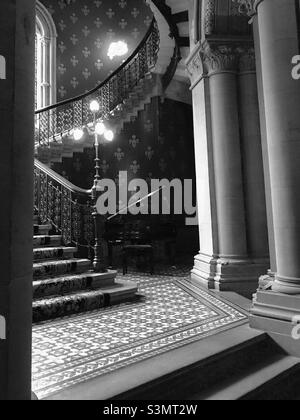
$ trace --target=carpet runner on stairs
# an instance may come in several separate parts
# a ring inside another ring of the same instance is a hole
[[[87,259],[76,258],[77,248],[62,246],[62,237],[58,235],[51,235],[52,225],[38,225],[38,217],[34,216],[33,242],[34,246],[33,253],[33,322],[36,323],[70,315],[95,310],[136,298],[137,287],[135,283],[126,281],[115,281],[117,273],[112,270],[105,273],[94,273],[91,269],[91,262]]]

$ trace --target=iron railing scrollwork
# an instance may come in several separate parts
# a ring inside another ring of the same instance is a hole
[[[162,80],[163,88],[166,89],[172,81],[177,69],[179,63],[182,59],[180,45],[180,36],[179,29],[173,17],[171,8],[164,2],[160,0],[151,0],[166,20],[169,26],[170,30],[170,37],[174,39],[175,43],[174,52],[170,63],[164,75]]]
[[[51,224],[56,232],[62,236],[63,245],[74,245],[78,247],[82,254],[85,249],[85,254],[90,256],[94,242],[94,226],[92,214],[93,210],[90,192],[79,188],[75,186],[40,162],[35,159],[34,172],[34,203],[35,209],[39,215],[40,223],[45,224]]]
[[[139,83],[143,79],[149,74],[156,64],[160,41],[159,32],[155,18],[152,23],[143,41],[127,61],[113,73],[110,77],[97,87],[91,91],[83,95],[54,105],[35,112],[35,142],[40,145],[49,146],[51,141],[60,141],[64,135],[70,133],[73,129],[86,127],[93,122],[93,115],[90,110],[90,106],[91,101],[96,99],[101,105],[101,119],[108,119],[113,112],[121,107],[125,100],[129,98],[130,94]]]

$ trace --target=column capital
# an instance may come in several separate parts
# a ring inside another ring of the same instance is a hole
[[[187,60],[186,65],[187,69],[192,81],[198,80],[202,78],[204,74],[204,73],[201,50],[201,48],[202,50],[200,42],[198,44]]]
[[[237,49],[230,45],[211,45],[206,42],[203,45],[202,53],[203,59],[204,68],[209,76],[213,74],[225,72],[232,72],[234,73],[238,71],[239,58]]]
[[[251,18],[257,14],[257,9],[259,5],[259,4],[263,2],[263,0],[231,0],[234,2],[239,4],[239,12],[244,15],[248,15]]]
[[[256,71],[256,59],[254,46],[249,48],[246,48],[242,49],[242,47],[239,51],[240,55],[239,62],[239,71],[241,74],[248,73],[255,73]]]
[[[247,43],[233,43],[221,45],[216,45],[206,42],[203,45],[201,52],[204,70],[208,76],[219,73],[240,73],[255,72],[256,68],[255,51],[251,44]]]
[[[242,73],[255,72],[256,68],[255,51],[251,43],[238,43],[218,44],[211,42],[205,41],[201,44],[199,43],[188,59],[186,63],[193,85],[194,85],[204,77],[209,77],[215,74],[222,73]]]

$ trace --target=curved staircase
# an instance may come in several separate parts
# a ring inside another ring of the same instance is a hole
[[[35,118],[35,153],[38,160],[35,161],[35,205],[33,285],[34,298],[33,311],[33,322],[38,322],[100,308],[134,298],[137,290],[136,285],[129,282],[115,283],[116,272],[95,273],[90,271],[94,242],[94,227],[91,191],[85,191],[71,184],[46,166],[56,162],[61,162],[64,157],[73,157],[74,152],[82,152],[86,148],[94,148],[94,139],[92,131],[94,116],[90,109],[90,102],[95,99],[99,102],[101,110],[95,119],[102,121],[116,133],[120,132],[125,124],[137,115],[153,97],[163,95],[174,77],[180,77],[179,65],[189,44],[188,37],[188,2],[153,0],[148,2],[155,16],[145,37],[135,52],[106,80],[102,84],[86,94],[37,111]],[[74,141],[73,132],[78,128],[83,129],[85,134],[80,141]]]
[[[64,157],[73,157],[74,152],[82,152],[86,148],[92,148],[94,144],[92,133],[93,122],[94,117],[89,108],[90,102],[95,99],[100,103],[102,109],[96,119],[104,121],[115,133],[121,133],[125,123],[131,121],[146,105],[150,103],[152,98],[163,94],[174,77],[187,79],[183,58],[188,56],[189,45],[188,6],[187,1],[180,2],[176,1],[148,0],[154,15],[154,19],[144,39],[134,53],[106,80],[100,85],[91,91],[78,97],[36,111],[35,124],[35,155],[43,164],[61,163]],[[84,129],[85,134],[81,141],[74,141],[73,133],[76,128]]]

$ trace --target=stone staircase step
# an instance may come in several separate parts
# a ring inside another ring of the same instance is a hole
[[[138,288],[137,284],[131,281],[118,280],[114,284],[109,286],[103,287],[101,289],[105,297],[106,306],[116,305],[126,301],[127,303],[131,299],[137,299],[136,293],[138,292]]]
[[[78,251],[79,250],[75,247],[66,247],[60,246],[62,247],[51,247],[35,248],[33,251],[33,255],[34,261],[46,260],[52,259],[50,260],[57,259],[70,259],[74,258],[74,253],[75,255]]]
[[[236,375],[216,387],[201,395],[193,395],[191,399],[194,400],[219,401],[242,400],[267,400],[272,396],[273,392],[272,388],[278,388],[281,381],[281,386],[286,381],[287,375],[290,379],[296,375],[299,377],[300,369],[300,361],[296,358],[284,355],[270,355],[270,358],[264,364],[252,367],[254,368],[249,367],[249,373],[246,375]]]
[[[33,302],[33,323],[41,322],[69,315],[77,314],[100,309],[111,305],[114,300],[119,303],[123,301],[127,301],[130,296],[134,299],[137,288],[135,284],[129,282],[117,285],[113,287],[102,290],[103,289],[79,292],[75,294],[68,294],[61,296],[56,296],[41,300],[37,300]],[[118,294],[118,300],[116,298]]]
[[[67,275],[33,281],[33,293],[34,299],[58,295],[62,295],[78,291],[82,291],[86,289],[99,289],[105,287],[113,287],[117,273],[116,271],[110,271],[106,273],[98,273],[90,272],[66,276]]]
[[[52,229],[52,225],[50,224],[40,225],[34,224],[33,230],[33,234],[36,236],[48,236],[50,232]]]
[[[66,316],[99,309],[104,307],[104,296],[102,292],[98,290],[81,292],[74,294],[68,294],[61,296],[54,297],[41,300],[37,300],[33,302],[33,323],[41,322]]]
[[[36,279],[48,276],[76,273],[82,273],[89,270],[91,266],[90,260],[86,259],[70,259],[66,260],[58,260],[50,261],[35,263],[33,265],[33,278]]]
[[[34,248],[37,247],[57,246],[60,246],[62,243],[62,238],[60,235],[56,235],[48,236],[50,235],[46,235],[42,236],[34,236],[33,239],[33,244]]]
[[[104,396],[108,399],[125,400],[141,400],[145,399],[154,400],[199,400],[212,399],[220,392],[226,392],[226,387],[235,382],[235,377],[251,377],[250,371],[262,369],[270,363],[270,354],[278,361],[284,360],[286,356],[282,351],[266,334],[250,329],[249,325],[241,325],[204,339],[174,351],[168,362],[162,360],[156,361],[160,369],[149,368],[142,366],[143,376],[140,376],[140,383],[136,383],[134,388],[129,387],[121,393]],[[236,386],[236,396],[232,395],[232,399],[236,399],[248,392],[245,388],[240,390]],[[293,366],[293,362],[284,361],[282,370]],[[250,380],[247,385],[251,391]],[[126,374],[130,377],[128,370]],[[225,385],[226,381],[230,383]]]

